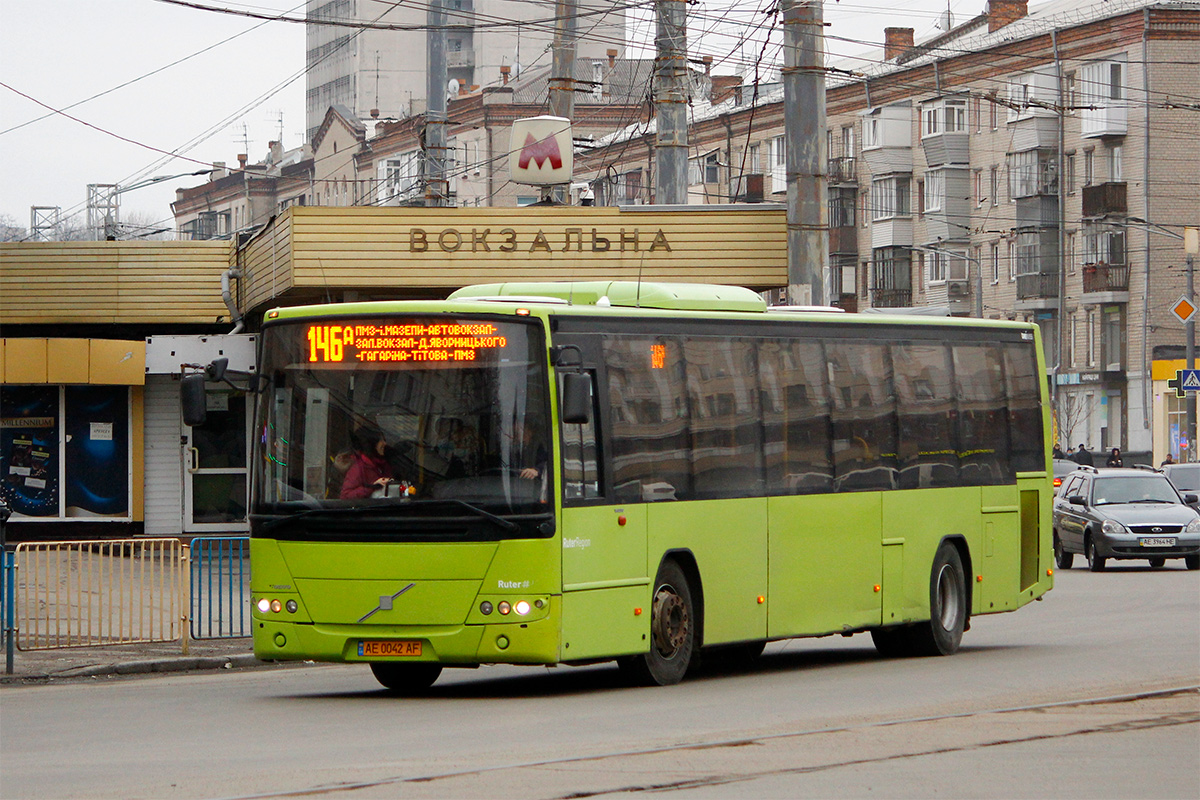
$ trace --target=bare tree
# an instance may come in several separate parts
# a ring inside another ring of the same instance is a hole
[[[14,217],[10,215],[4,214],[0,214],[0,241],[9,242],[21,241],[27,238],[28,234],[27,229],[19,225]]]

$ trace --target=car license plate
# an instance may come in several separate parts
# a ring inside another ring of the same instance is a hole
[[[1172,537],[1154,537],[1152,538],[1143,538],[1139,540],[1140,546],[1147,547],[1171,547],[1176,545],[1176,539]]]
[[[392,640],[361,640],[358,645],[358,656],[363,657],[418,657],[422,655],[422,641]]]

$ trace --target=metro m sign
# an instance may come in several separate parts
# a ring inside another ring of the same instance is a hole
[[[570,183],[573,170],[573,143],[570,120],[562,117],[540,116],[513,121],[511,129],[511,141],[509,155],[512,180],[517,183],[544,186]]]

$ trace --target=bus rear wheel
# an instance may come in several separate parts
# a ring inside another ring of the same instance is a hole
[[[968,609],[965,574],[957,548],[949,542],[943,542],[936,553],[931,572],[930,587],[930,621],[901,627],[875,629],[871,631],[873,641],[880,654],[886,657],[951,655],[959,650],[968,615]]]
[[[666,561],[661,566],[656,577],[651,612],[651,645],[648,653],[619,660],[619,665],[629,680],[638,685],[672,685],[681,682],[694,660],[697,647],[696,619],[690,586],[683,571],[675,561]]]
[[[430,688],[440,675],[442,668],[441,664],[430,662],[371,662],[370,667],[373,675],[381,685],[394,692],[408,695],[421,693]]]

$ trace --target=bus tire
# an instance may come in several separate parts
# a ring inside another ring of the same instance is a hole
[[[878,653],[885,658],[900,658],[912,655],[912,643],[914,630],[911,626],[899,627],[875,628],[870,630],[872,641]]]
[[[1071,568],[1074,560],[1074,554],[1066,551],[1065,550],[1056,532],[1055,531],[1053,539],[1054,556],[1057,568],[1061,570],[1066,570]]]
[[[930,580],[930,621],[913,626],[912,650],[914,655],[923,656],[951,655],[959,649],[968,614],[966,579],[960,555],[956,547],[949,542],[943,542],[935,555]]]
[[[396,693],[408,695],[419,694],[430,688],[440,675],[442,668],[441,664],[433,662],[371,662],[370,668],[377,681],[386,688]]]
[[[672,560],[666,560],[660,567],[655,580],[651,608],[651,640],[649,652],[620,660],[619,665],[628,679],[636,685],[657,686],[675,685],[682,680],[695,659],[697,647],[696,614],[688,579],[678,564]]]

